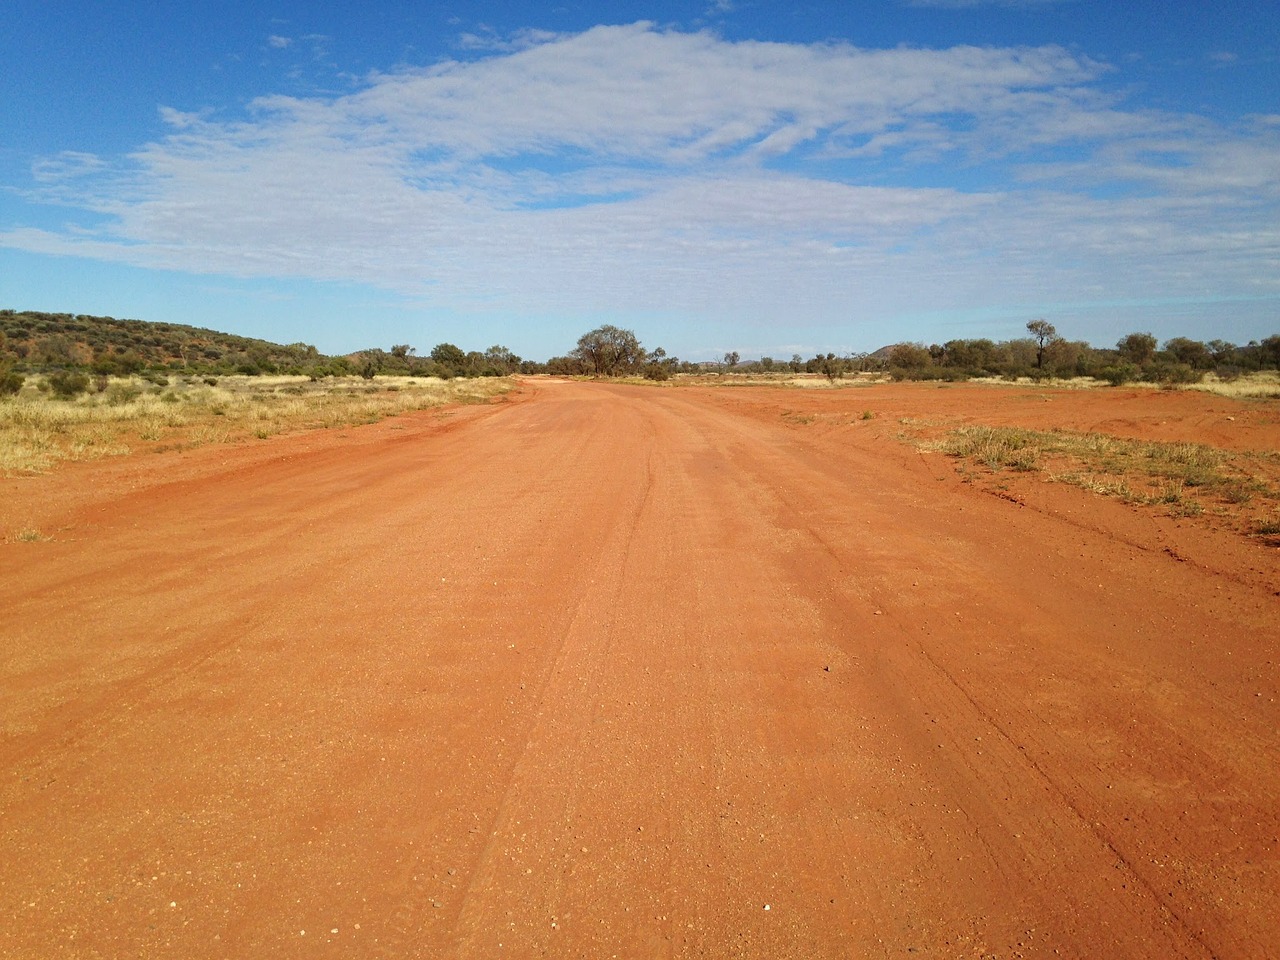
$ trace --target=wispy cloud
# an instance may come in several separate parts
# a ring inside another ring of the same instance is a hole
[[[1103,86],[1111,68],[1058,47],[865,50],[843,44],[737,43],[642,23],[565,35],[530,33],[462,41],[478,57],[368,76],[359,89],[341,97],[263,97],[238,119],[166,109],[167,136],[113,165],[80,154],[51,158],[35,173],[50,191],[108,219],[95,234],[17,229],[0,234],[0,245],[187,271],[246,277],[300,277],[365,282],[450,307],[515,314],[683,313],[748,322],[847,322],[853,317],[1007,303],[1215,291],[1278,294],[1280,130],[1262,120],[1228,130],[1199,117],[1129,109]]]
[[[40,183],[60,183],[71,179],[83,177],[100,172],[106,168],[106,162],[94,154],[76,151],[65,151],[54,156],[38,160],[33,166],[32,173],[35,180]]]
[[[557,39],[560,35],[550,31],[534,29],[524,29],[509,35],[500,35],[491,28],[484,25],[479,32],[470,32],[461,34],[458,39],[458,44],[461,49],[467,50],[501,52],[515,52]]]

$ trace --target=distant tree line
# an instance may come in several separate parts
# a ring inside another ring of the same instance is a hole
[[[1210,372],[1225,380],[1250,372],[1280,369],[1280,334],[1241,346],[1218,339],[1202,342],[1183,337],[1170,338],[1161,345],[1153,334],[1142,332],[1130,333],[1119,339],[1114,348],[1097,348],[1081,341],[1070,341],[1058,335],[1053,325],[1041,319],[1026,324],[1031,337],[1000,342],[984,339],[954,340],[941,344],[899,344],[874,362],[897,379],[963,379],[973,377],[1029,377],[1033,379],[1091,377],[1116,385],[1136,381],[1172,384],[1197,382]]]
[[[1133,381],[1175,384],[1195,382],[1211,371],[1225,380],[1258,370],[1280,369],[1280,334],[1239,346],[1219,339],[1202,342],[1179,336],[1160,343],[1151,333],[1129,333],[1109,349],[1064,339],[1046,319],[1027,323],[1028,337],[997,342],[987,339],[957,339],[942,344],[902,343],[870,353],[819,353],[810,358],[743,360],[735,350],[715,362],[690,362],[668,355],[662,347],[647,351],[632,331],[605,324],[582,335],[572,351],[544,362],[525,360],[499,344],[480,351],[466,351],[450,342],[439,343],[424,356],[408,343],[369,349],[344,356],[326,356],[306,343],[284,345],[183,325],[78,315],[0,310],[0,396],[17,393],[29,373],[45,373],[44,385],[65,396],[104,385],[109,376],[136,375],[160,380],[174,374],[211,376],[275,374],[304,375],[316,379],[333,376],[497,377],[519,373],[668,379],[675,374],[717,372],[821,374],[833,380],[859,372],[880,372],[896,379],[1045,378],[1093,377],[1117,385]]]
[[[727,352],[719,362],[689,363],[667,355],[661,347],[648,353],[631,331],[605,325],[583,335],[571,353],[529,367],[527,372],[596,376],[640,376],[663,380],[675,373],[708,372],[821,374],[833,380],[861,372],[883,373],[897,379],[934,379],[957,380],[986,377],[1047,379],[1052,378],[1093,377],[1116,385],[1136,381],[1176,384],[1196,382],[1210,371],[1225,380],[1259,370],[1280,369],[1280,334],[1241,346],[1217,339],[1204,343],[1183,337],[1170,338],[1161,345],[1151,333],[1130,333],[1119,340],[1115,348],[1096,348],[1084,342],[1065,340],[1048,321],[1040,319],[1027,323],[1028,337],[998,342],[987,339],[959,339],[940,344],[902,343],[870,353],[819,353],[807,359],[795,353],[786,361],[766,356],[758,360],[742,361],[737,351]]]

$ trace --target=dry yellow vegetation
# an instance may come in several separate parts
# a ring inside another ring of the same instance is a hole
[[[6,475],[40,473],[60,461],[93,459],[129,453],[142,447],[180,448],[266,437],[285,432],[367,423],[405,412],[447,404],[485,402],[513,388],[512,380],[502,378],[445,380],[406,377],[332,378],[313,382],[305,377],[263,377],[229,376],[210,381],[195,377],[175,378],[165,387],[139,378],[110,379],[102,388],[69,400],[54,398],[34,381],[17,396],[0,402],[0,471]]]

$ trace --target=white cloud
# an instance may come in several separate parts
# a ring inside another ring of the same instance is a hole
[[[533,33],[467,42],[480,58],[371,76],[351,95],[327,98],[262,97],[242,119],[165,109],[170,134],[108,171],[98,158],[68,154],[41,164],[35,175],[110,221],[94,234],[16,229],[0,234],[2,245],[192,272],[248,277],[304,277],[369,283],[451,308],[584,316],[630,310],[780,324],[796,318],[837,324],[851,317],[1093,296],[1149,296],[1231,289],[1275,294],[1280,132],[1263,120],[1234,131],[1200,118],[1128,109],[1100,86],[1110,68],[1057,47],[863,50],[843,44],[730,43],[710,33],[681,33],[636,23],[566,36]]]
[[[268,37],[268,45],[274,49],[285,49],[292,45],[293,41],[292,38],[278,35],[272,35]]]

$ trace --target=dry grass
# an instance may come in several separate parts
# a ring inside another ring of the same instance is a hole
[[[1244,399],[1273,398],[1280,398],[1280,371],[1262,371],[1227,380],[1220,379],[1213,373],[1208,374],[1201,383],[1187,385],[1185,389],[1208,392],[1224,396]]]
[[[0,471],[7,475],[44,472],[61,460],[88,460],[128,453],[140,446],[188,447],[258,438],[300,430],[368,423],[404,412],[452,403],[484,402],[513,388],[511,381],[501,379],[449,380],[379,377],[372,381],[350,378],[312,382],[304,377],[223,377],[214,385],[193,377],[162,387],[138,379],[112,380],[105,390],[62,401],[30,385],[14,398],[0,402]]]
[[[1041,471],[1050,480],[1073,484],[1100,494],[1119,497],[1129,502],[1166,505],[1176,515],[1196,515],[1204,510],[1206,499],[1239,506],[1258,500],[1280,501],[1280,454],[1269,452],[1235,453],[1195,443],[1168,443],[1125,439],[1097,433],[1045,432],[1013,428],[977,426],[954,429],[943,440],[924,443],[922,447],[981,464],[990,470]]]

